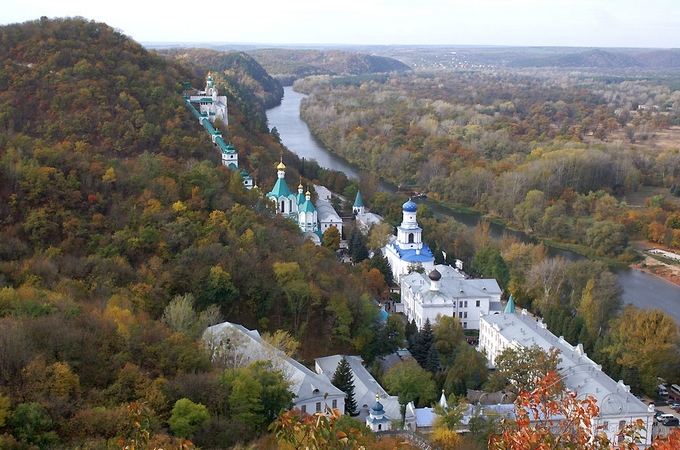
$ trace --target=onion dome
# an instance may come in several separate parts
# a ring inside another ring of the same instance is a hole
[[[286,168],[286,167],[283,163],[282,161],[277,165],[277,169],[280,170],[285,170]]]
[[[404,212],[416,212],[417,210],[418,205],[410,199],[405,203],[403,204],[402,208]]]
[[[372,406],[370,411],[374,414],[372,415],[377,415],[384,414],[384,410],[383,406],[379,401],[379,396],[380,395],[376,394],[376,401]]]
[[[441,274],[437,269],[433,269],[428,275],[429,279],[433,281],[439,281],[441,278]]]

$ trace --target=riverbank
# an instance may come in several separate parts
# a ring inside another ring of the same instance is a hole
[[[646,273],[660,277],[680,287],[680,266],[679,264],[667,261],[660,257],[644,252],[644,250],[654,246],[649,242],[636,242],[635,246],[640,253],[644,254],[645,258],[641,263],[630,266]]]

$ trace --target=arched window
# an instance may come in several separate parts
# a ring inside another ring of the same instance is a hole
[[[283,213],[287,212],[285,210],[285,201],[283,200],[281,200],[281,212]]]
[[[381,426],[383,425],[379,424],[378,427],[379,432],[381,430]]]
[[[413,233],[409,233],[408,238],[408,243],[413,243],[414,241],[414,235]]]

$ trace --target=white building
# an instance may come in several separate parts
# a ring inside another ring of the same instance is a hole
[[[454,317],[458,317],[464,329],[479,329],[480,316],[502,311],[501,297],[502,291],[495,279],[467,279],[464,273],[450,266],[438,265],[428,274],[422,274],[415,272],[401,276],[401,302],[408,320],[414,320],[418,327],[422,328],[428,319],[434,324],[437,315]]]
[[[394,281],[400,282],[402,276],[409,272],[409,266],[419,265],[423,267],[427,274],[434,269],[434,257],[427,244],[422,241],[422,230],[419,226],[416,218],[417,206],[412,200],[408,200],[402,207],[403,217],[401,225],[397,229],[397,236],[393,237],[383,250],[384,254],[388,260],[392,268]]]
[[[228,123],[227,112],[227,97],[218,95],[218,91],[210,74],[207,78],[205,90],[196,92],[196,95],[190,96],[190,102],[198,107],[199,112],[203,117],[207,117],[212,123],[218,118],[226,124]]]
[[[358,418],[365,422],[371,415],[371,409],[378,401],[382,406],[382,417],[371,422],[375,427],[374,431],[386,431],[385,424],[389,425],[392,420],[401,420],[401,413],[399,401],[397,396],[390,396],[366,369],[362,358],[358,356],[345,356],[352,372],[354,383],[354,396],[357,404]],[[343,355],[335,355],[315,359],[315,369],[317,373],[326,377],[330,383]],[[413,404],[409,403],[406,409],[405,429],[415,430],[416,418]]]
[[[344,411],[345,404],[345,393],[341,391],[331,384],[327,377],[315,373],[262,340],[257,330],[249,330],[241,325],[225,322],[207,328],[203,336],[204,345],[216,359],[228,360],[229,364],[236,367],[244,367],[255,361],[271,361],[274,367],[282,372],[291,385],[289,389],[296,396],[293,401],[294,406],[310,414],[326,411],[326,407],[332,407]]]
[[[324,186],[314,185],[315,190],[317,194],[317,199],[315,203],[318,213],[319,229],[322,234],[324,233],[332,226],[336,227],[336,228],[342,237],[343,225],[343,221],[330,202],[332,195],[331,191]]]
[[[596,399],[600,412],[592,426],[602,428],[612,442],[616,442],[616,433],[626,425],[641,418],[647,431],[642,440],[643,448],[651,445],[652,428],[654,411],[630,393],[630,388],[621,381],[616,382],[604,373],[599,365],[590,359],[583,350],[582,345],[572,346],[562,337],[557,337],[548,330],[545,324],[525,314],[502,314],[486,315],[481,318],[479,343],[480,351],[484,352],[493,367],[496,357],[505,349],[511,347],[518,348],[536,345],[546,351],[554,348],[560,351],[562,360],[558,369],[566,388],[576,393],[580,399],[590,395]]]

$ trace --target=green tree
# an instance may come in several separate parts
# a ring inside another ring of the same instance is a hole
[[[338,364],[331,381],[333,385],[342,391],[346,394],[344,415],[345,414],[352,416],[357,415],[357,406],[354,394],[355,389],[353,375],[350,365],[345,356],[343,356]]]
[[[387,285],[387,286],[391,286],[393,282],[393,274],[391,266],[387,258],[378,250],[370,260],[369,268],[376,268],[383,276]]]
[[[615,257],[621,254],[626,248],[628,244],[628,238],[625,227],[623,225],[607,221],[601,221],[594,224],[586,233],[584,241],[590,247],[595,250],[598,255],[609,257]]]
[[[176,401],[172,411],[171,416],[168,420],[169,426],[174,435],[182,438],[189,439],[200,426],[209,420],[210,416],[207,408],[201,404],[197,404],[186,398],[183,398]]]
[[[238,288],[233,284],[231,275],[220,266],[212,266],[210,270],[209,274],[199,295],[197,303],[201,310],[206,308],[214,304],[218,305],[225,313],[230,312],[233,307],[232,302],[238,298],[239,292]]]
[[[398,362],[387,371],[384,378],[385,385],[390,393],[395,394],[399,397],[399,402],[402,407],[402,422],[405,412],[405,406],[412,401],[418,406],[427,405],[436,398],[436,387],[431,374],[420,366],[415,360],[409,360]]]
[[[445,316],[437,315],[435,323],[433,327],[434,337],[434,344],[438,352],[440,360],[445,367],[450,366],[453,362],[456,350],[461,344],[465,342],[465,338],[462,326],[460,322],[457,318],[450,316]]]
[[[545,196],[543,192],[538,190],[532,190],[527,193],[524,201],[516,206],[515,207],[513,212],[516,220],[520,222],[526,230],[533,231],[539,221],[543,215],[543,209],[545,206]]]
[[[355,263],[360,262],[368,258],[369,254],[366,244],[366,238],[361,232],[358,227],[353,227],[350,233],[350,237],[348,243],[348,253]]]
[[[480,389],[485,382],[486,384],[488,377],[488,371],[487,360],[483,355],[476,351],[474,347],[465,342],[457,348],[452,365],[448,368],[444,385],[446,392],[462,396],[466,395],[468,389]]]
[[[546,377],[548,373],[556,371],[561,359],[559,350],[552,348],[550,351],[546,351],[536,345],[529,347],[514,348],[510,347],[503,350],[496,358],[495,362],[496,370],[493,377],[497,379],[503,379],[508,381],[510,390],[517,392],[521,390],[530,391],[536,388],[538,381]]]
[[[420,365],[424,368],[426,367],[427,360],[435,341],[434,332],[428,317],[423,327],[417,334],[417,338],[411,350],[412,355]]]
[[[9,423],[13,431],[14,436],[25,443],[38,446],[40,448],[48,448],[57,443],[59,438],[56,432],[52,430],[53,424],[52,418],[40,403],[34,402],[32,403],[22,403],[17,406],[13,414],[10,416]]]
[[[322,242],[323,246],[333,251],[337,251],[340,247],[341,236],[338,230],[335,226],[331,226],[323,233]]]
[[[304,275],[298,263],[296,262],[275,262],[273,267],[276,278],[286,297],[288,310],[292,319],[293,330],[294,336],[299,336],[303,322],[303,315],[307,316],[309,313],[309,308],[313,298],[314,294],[309,284],[304,279]]]
[[[222,384],[230,389],[229,403],[232,419],[248,427],[251,433],[256,433],[265,431],[270,423],[284,410],[292,407],[292,400],[295,396],[289,390],[289,383],[285,380],[281,371],[274,368],[271,361],[257,361],[244,368],[238,368],[225,371],[221,380]]]
[[[472,269],[476,271],[482,276],[486,278],[492,278],[496,280],[502,289],[506,288],[510,279],[510,273],[508,267],[500,253],[500,250],[494,247],[487,246],[476,253],[473,260]]]

